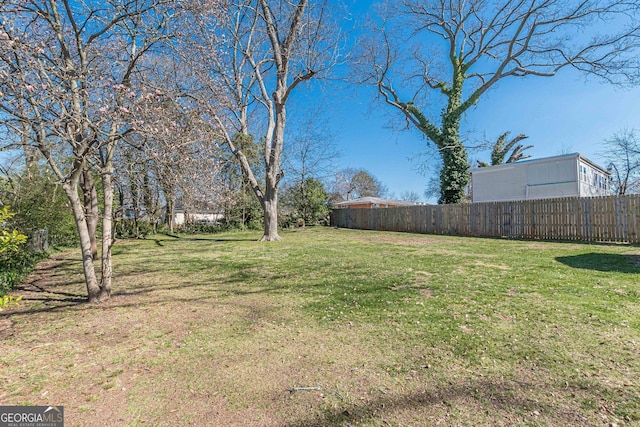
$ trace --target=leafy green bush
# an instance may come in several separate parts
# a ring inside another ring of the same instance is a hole
[[[20,233],[16,229],[9,231],[10,227],[8,221],[13,218],[14,213],[9,211],[9,206],[3,206],[0,210],[0,297],[4,296],[10,290],[26,276],[32,269],[36,262],[46,256],[35,254],[26,249],[23,245],[28,237]],[[10,301],[8,298],[1,301],[6,302]]]
[[[33,269],[37,262],[48,257],[48,254],[44,253],[37,254],[29,251],[21,247],[20,250],[13,252],[7,252],[0,254],[0,296],[4,295],[23,280]]]
[[[329,210],[328,203],[329,197],[323,185],[319,180],[312,178],[308,178],[304,182],[300,182],[284,187],[282,193],[280,215],[281,219],[278,223],[283,227],[295,227],[307,225],[328,225]]]
[[[22,298],[21,296],[16,297],[7,295],[3,295],[1,296],[0,297],[0,312],[5,307],[13,305],[17,305],[18,303]]]
[[[120,221],[116,222],[114,229],[115,229],[115,236],[122,239],[139,238],[144,238],[149,235],[154,234],[154,229],[152,224],[147,221],[135,221],[131,219],[125,219]]]
[[[16,230],[9,231],[7,221],[11,219],[15,214],[15,213],[9,211],[9,206],[4,205],[0,210],[0,254],[7,252],[14,252],[18,251],[20,245],[26,242],[27,237]]]
[[[28,174],[12,176],[11,184],[0,185],[0,199],[11,205],[15,215],[10,221],[13,226],[24,233],[29,234],[36,230],[47,228],[50,244],[56,246],[74,246],[78,243],[77,231],[71,210],[69,208],[67,198],[61,186],[48,170],[43,167],[33,167]]]

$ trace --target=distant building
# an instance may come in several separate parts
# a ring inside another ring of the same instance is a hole
[[[186,224],[219,225],[224,219],[224,215],[216,212],[208,211],[204,209],[200,210],[193,209],[190,211],[185,210],[181,204],[174,209],[173,224],[179,227]],[[166,223],[166,205],[162,214],[162,221]]]
[[[605,169],[593,162],[578,153],[563,155],[471,169],[471,182],[472,202],[506,201],[566,197],[584,197],[609,195],[610,173]]]
[[[333,203],[332,206],[337,209],[346,208],[356,209],[359,208],[386,208],[402,206],[410,206],[419,205],[420,203],[408,201],[392,200],[375,197],[363,197],[361,198]]]

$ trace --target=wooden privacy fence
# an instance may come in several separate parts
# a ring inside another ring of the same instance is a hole
[[[577,197],[552,199],[443,205],[424,205],[389,208],[355,209],[334,209],[331,214],[331,224],[337,227],[358,229],[420,233],[519,238],[551,240],[574,240],[583,241],[640,243],[640,194],[631,195],[582,198]]]

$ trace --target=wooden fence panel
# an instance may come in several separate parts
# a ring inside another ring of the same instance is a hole
[[[584,198],[569,198],[449,205],[425,205],[391,208],[353,209],[334,209],[331,214],[331,224],[338,227],[387,231],[397,231],[430,234],[441,234],[558,240],[640,243],[640,194],[631,195]]]

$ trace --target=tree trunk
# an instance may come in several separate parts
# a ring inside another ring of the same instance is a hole
[[[90,303],[98,303],[109,298],[103,292],[98,283],[95,271],[90,237],[86,219],[85,218],[84,207],[77,192],[77,186],[72,183],[65,183],[63,187],[72,209],[80,240],[83,268],[88,295],[88,299]]]
[[[92,172],[87,168],[85,168],[82,173],[80,182],[83,193],[85,215],[91,244],[92,256],[94,261],[98,259],[97,242],[96,234],[99,221],[99,211],[97,191],[95,187],[95,183]]]
[[[442,116],[442,126],[440,138],[436,142],[442,156],[443,166],[441,173],[441,191],[439,203],[450,204],[461,203],[465,198],[465,193],[469,180],[469,168],[466,150],[460,138],[460,121],[465,110],[461,106],[462,93],[464,78],[459,63],[456,62],[453,85],[448,94],[448,105]]]
[[[278,186],[283,173],[280,170],[282,149],[284,140],[284,133],[286,121],[286,110],[284,98],[282,92],[285,85],[279,82],[279,90],[274,93],[275,109],[275,119],[272,123],[273,132],[271,138],[267,138],[269,150],[265,153],[266,159],[266,169],[265,192],[262,202],[264,214],[264,234],[260,241],[281,241],[282,239],[278,233]]]
[[[261,241],[281,241],[282,239],[278,233],[278,223],[277,219],[278,211],[278,202],[277,187],[267,179],[267,186],[263,202],[264,220],[264,234],[260,240]]]
[[[175,205],[172,198],[168,197],[166,201],[167,203],[166,212],[166,216],[167,214],[166,220],[169,230],[170,234],[174,232],[175,220]],[[165,195],[166,197],[166,192]]]
[[[161,183],[161,189],[164,196],[166,202],[165,221],[169,231],[169,233],[173,233],[175,228],[175,201],[174,190],[171,186]]]
[[[114,189],[112,177],[113,169],[112,165],[108,163],[103,169],[101,174],[103,189],[103,199],[104,205],[103,212],[102,235],[102,270],[101,287],[107,298],[111,296],[112,280],[112,247],[114,242],[113,235],[113,211]]]
[[[439,203],[444,204],[450,204],[461,203],[466,197],[465,191],[469,181],[469,167],[467,161],[466,151],[463,145],[458,141],[457,145],[452,143],[443,147],[440,151],[443,159],[443,165],[440,176],[441,192]]]
[[[469,168],[466,150],[459,137],[460,119],[454,114],[449,115],[445,114],[443,120],[442,138],[439,142],[440,153],[442,157],[443,164],[440,179],[440,196],[439,203],[446,204],[453,204],[462,202],[465,198],[465,194],[466,188],[469,182]]]
[[[37,164],[36,158],[37,156],[37,149],[31,146],[29,136],[29,124],[23,119],[20,124],[21,124],[21,136],[24,153],[27,178],[31,179],[33,172]]]

